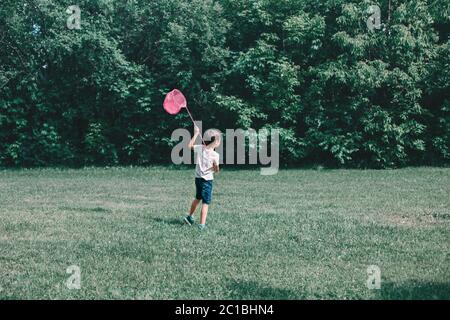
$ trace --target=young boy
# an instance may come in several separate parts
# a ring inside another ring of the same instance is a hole
[[[206,221],[209,205],[211,203],[212,195],[213,180],[214,178],[213,173],[219,173],[219,154],[213,150],[220,145],[220,135],[216,134],[211,137],[211,141],[205,145],[194,145],[195,142],[199,134],[199,129],[196,125],[194,128],[194,135],[189,144],[189,148],[194,150],[194,154],[196,161],[195,180],[196,190],[196,194],[195,198],[192,202],[189,214],[184,218],[184,222],[189,225],[191,225],[195,223],[193,216],[200,201],[202,201],[200,223],[197,227],[202,231],[206,226]]]

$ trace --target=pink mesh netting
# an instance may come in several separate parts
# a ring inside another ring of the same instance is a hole
[[[182,93],[177,89],[173,90],[167,94],[163,104],[165,111],[172,115],[179,113],[181,109],[186,107],[187,103],[186,99]]]

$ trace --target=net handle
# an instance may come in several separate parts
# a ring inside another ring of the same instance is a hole
[[[195,127],[196,125],[191,113],[188,108],[187,103],[185,107],[193,124]],[[203,138],[201,133],[199,133],[203,145],[206,146],[206,144]]]

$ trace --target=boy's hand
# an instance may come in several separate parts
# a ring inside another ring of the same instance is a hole
[[[191,149],[191,151],[194,147],[195,142],[199,134],[200,130],[198,127],[199,126],[194,125],[194,135],[190,141],[188,145],[189,149]]]
[[[214,160],[213,165],[213,171],[216,173],[220,172],[219,171],[219,166],[218,165]]]

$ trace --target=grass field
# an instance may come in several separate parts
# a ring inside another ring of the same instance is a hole
[[[182,225],[178,220],[186,211],[194,192],[193,170],[154,167],[70,170],[45,169],[39,170],[0,171],[0,299],[49,299],[229,299],[450,299],[450,169],[436,168],[413,168],[383,171],[335,170],[285,170],[274,176],[261,176],[257,170],[237,171],[224,171],[216,178],[213,202],[206,232]],[[368,265],[377,265],[381,270],[381,290],[369,290],[366,285]],[[65,283],[70,276],[65,269],[72,265],[80,266],[81,274],[81,289],[68,290]]]

